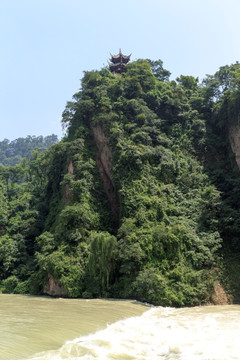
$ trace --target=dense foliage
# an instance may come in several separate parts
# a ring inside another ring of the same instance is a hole
[[[25,138],[18,138],[12,141],[5,139],[2,141],[0,141],[0,164],[6,166],[13,166],[21,162],[25,158],[30,159],[31,155],[32,155],[33,151],[40,149],[43,151],[47,149],[52,145],[58,143],[58,136],[53,134],[45,137],[41,136],[28,136]]]
[[[239,172],[228,141],[228,132],[231,124],[238,124],[240,97],[240,64],[222,67],[214,76],[208,76],[200,85],[197,78],[182,75],[174,81],[169,81],[170,72],[164,69],[161,61],[139,60],[127,65],[127,72],[117,76],[105,69],[85,73],[80,90],[67,105],[63,115],[63,121],[67,134],[63,140],[44,152],[34,152],[29,161],[24,160],[20,165],[0,169],[0,279],[2,291],[18,293],[41,293],[49,291],[49,280],[59,287],[66,296],[87,298],[100,296],[134,298],[155,304],[181,306],[209,302],[216,281],[221,277],[231,293],[231,278],[222,276],[221,268],[227,273],[229,254],[240,254],[239,237],[240,233],[239,212],[240,207],[239,182]]]

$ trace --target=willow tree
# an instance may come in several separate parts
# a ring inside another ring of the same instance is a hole
[[[107,232],[92,232],[90,239],[90,247],[89,266],[89,270],[91,275],[97,280],[101,293],[109,289],[110,280],[114,270],[114,259],[116,244],[116,238]]]

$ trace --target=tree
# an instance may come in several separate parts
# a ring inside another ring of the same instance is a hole
[[[97,280],[100,290],[100,294],[102,294],[109,289],[110,281],[113,275],[114,267],[115,254],[116,242],[116,238],[108,233],[104,232],[96,233],[98,232],[92,232],[90,239],[90,247],[89,266],[89,270],[92,276]]]
[[[159,59],[160,60],[153,61],[149,59],[147,59],[147,62],[150,64],[153,75],[160,81],[164,81],[165,82],[169,81],[169,78],[171,74],[170,71],[167,70],[163,68],[163,61]]]

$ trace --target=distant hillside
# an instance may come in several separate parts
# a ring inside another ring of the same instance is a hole
[[[25,138],[20,137],[12,141],[5,139],[2,141],[0,141],[0,164],[7,166],[14,166],[19,163],[20,163],[23,158],[30,158],[33,151],[39,149],[43,151],[47,149],[52,145],[58,143],[58,136],[53,134],[45,137],[41,136],[28,136]]]

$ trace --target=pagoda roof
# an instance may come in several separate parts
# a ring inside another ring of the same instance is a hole
[[[121,62],[117,63],[109,63],[109,67],[112,68],[116,68],[120,66],[123,67],[125,67],[125,64]]]
[[[110,61],[115,64],[119,63],[123,63],[125,64],[129,62],[130,60],[131,53],[130,55],[123,55],[121,51],[121,48],[119,51],[119,54],[115,55],[110,54],[111,56],[111,57]]]
[[[114,64],[109,63],[109,67],[112,72],[119,73],[126,71],[125,64],[120,62],[121,63],[114,63],[116,64],[112,63]]]

